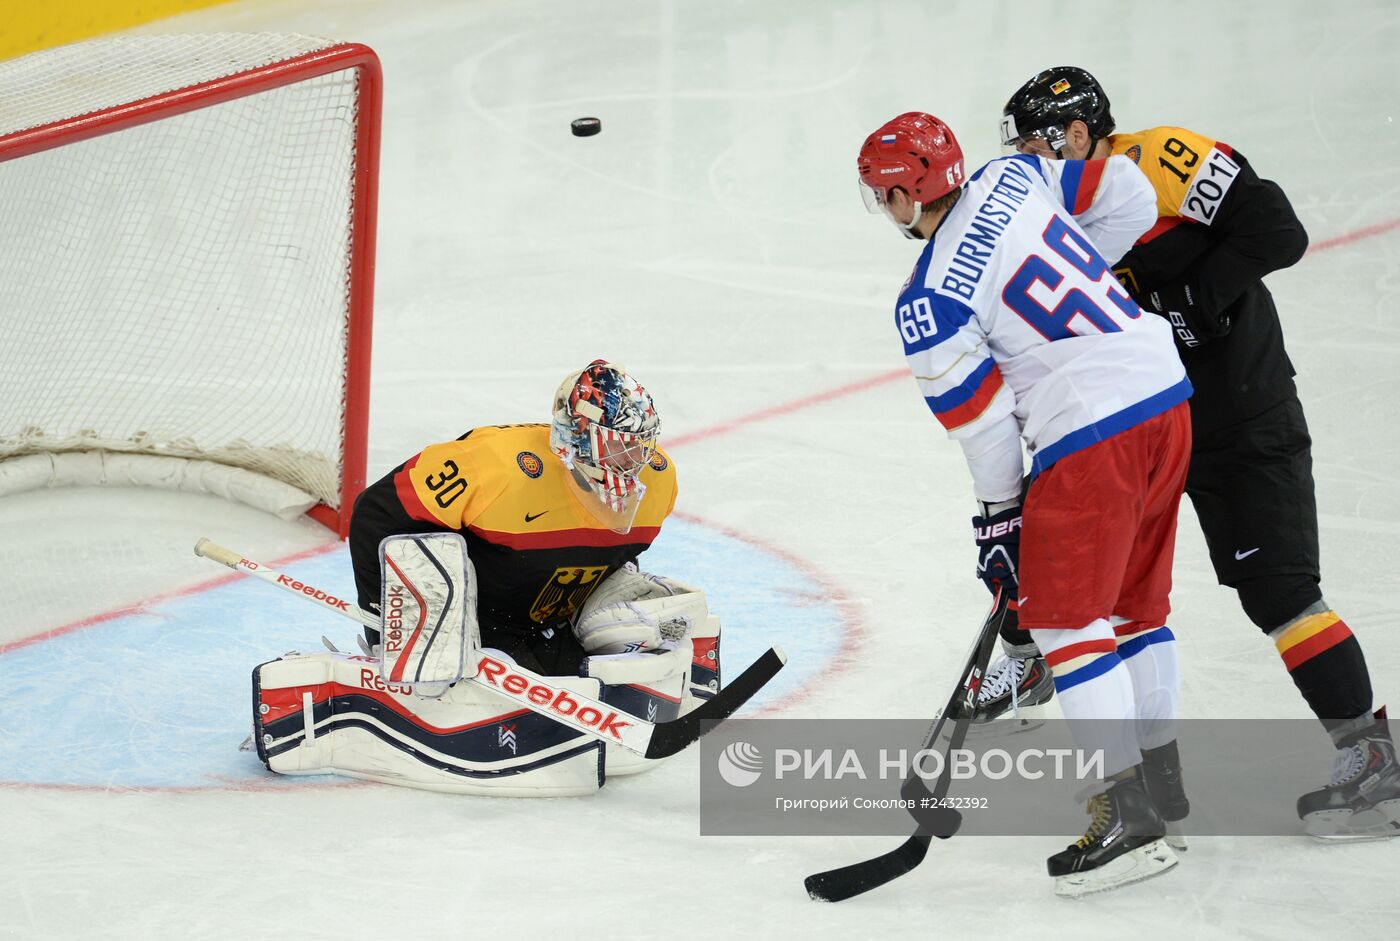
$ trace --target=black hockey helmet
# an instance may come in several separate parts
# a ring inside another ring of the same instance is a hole
[[[1047,141],[1058,155],[1066,142],[1064,128],[1074,119],[1084,121],[1092,138],[1098,140],[1111,134],[1115,127],[1108,97],[1099,82],[1089,72],[1076,67],[1062,66],[1048,69],[1037,74],[1014,93],[1004,107],[1001,122],[1001,138],[1004,146],[1017,147],[1027,138],[1038,137]]]

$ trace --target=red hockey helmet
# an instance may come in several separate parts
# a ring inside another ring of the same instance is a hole
[[[923,112],[907,112],[887,122],[866,139],[857,158],[864,201],[870,212],[886,208],[888,191],[895,187],[903,188],[916,203],[915,222],[920,217],[923,207],[961,186],[965,178],[962,151],[950,128],[938,118]]]

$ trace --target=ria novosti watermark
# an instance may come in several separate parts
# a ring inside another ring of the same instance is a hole
[[[996,747],[981,750],[961,748],[946,752],[936,749],[878,749],[872,759],[855,748],[800,748],[774,747],[771,754],[772,780],[779,781],[905,780],[913,774],[931,783],[947,771],[952,781],[985,780],[1001,781],[1013,776],[1030,782],[1048,777],[1081,781],[1101,780],[1105,773],[1105,754],[1101,748],[1088,752],[1075,748],[1038,748],[1008,749]],[[717,761],[717,770],[725,782],[736,787],[747,787],[762,778],[765,761],[762,750],[749,742],[735,742],[723,749]]]
[[[998,729],[976,729],[960,749],[949,751],[945,741],[920,749],[929,725],[918,721],[732,720],[701,739],[701,833],[719,835],[762,834],[776,835],[909,834],[910,810],[944,806],[963,812],[962,834],[1035,834],[1076,835],[1084,830],[1084,799],[1102,788],[1104,775],[1113,771],[1103,749],[1080,748],[1066,722],[1056,720],[1020,734],[1003,735]],[[1315,724],[1297,721],[1196,720],[1168,729],[1141,730],[1119,723],[1090,723],[1079,728],[1085,742],[1149,738],[1148,748],[1174,733],[1178,737],[1192,813],[1186,822],[1189,833],[1286,834],[1300,831],[1294,808],[1297,796],[1328,781],[1333,750]],[[951,784],[945,796],[935,799],[928,794],[944,775]],[[900,794],[905,782],[916,775],[927,788]]]

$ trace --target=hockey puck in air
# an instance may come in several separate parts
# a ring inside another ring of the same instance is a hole
[[[584,137],[597,135],[601,130],[601,120],[595,117],[583,117],[571,121],[571,131],[574,136],[579,137]]]

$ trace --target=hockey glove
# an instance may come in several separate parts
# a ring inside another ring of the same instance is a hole
[[[977,575],[987,586],[989,591],[995,594],[999,585],[1015,596],[1018,590],[1017,575],[1019,560],[1019,544],[1022,522],[1022,511],[1019,502],[1009,501],[1004,503],[982,504],[983,515],[973,517],[974,534],[978,552]]]
[[[1199,288],[1186,282],[1177,285],[1151,291],[1148,296],[1149,308],[1165,318],[1172,326],[1178,345],[1184,349],[1195,349],[1208,340],[1226,336],[1231,330],[1231,321],[1228,314],[1211,315],[1200,306]]]

